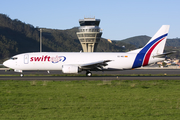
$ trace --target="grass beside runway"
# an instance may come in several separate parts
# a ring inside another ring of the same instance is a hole
[[[163,80],[141,81],[136,80],[132,81],[120,81],[116,80],[110,81],[88,81],[84,80],[80,81],[16,81],[9,80],[7,81],[0,81],[0,119],[32,119],[36,120],[42,119],[47,120],[51,119],[55,120],[64,119],[62,120],[69,119],[77,120],[82,119],[93,119],[97,120],[112,119],[154,119],[176,119],[180,118],[180,81],[176,80]]]

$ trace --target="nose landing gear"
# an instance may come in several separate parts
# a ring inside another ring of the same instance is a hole
[[[20,76],[23,77],[24,76],[21,72]]]
[[[92,75],[93,74],[89,71],[87,71],[86,74],[87,77],[91,77]]]

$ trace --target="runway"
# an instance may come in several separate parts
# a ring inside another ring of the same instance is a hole
[[[180,70],[178,69],[138,69],[134,70],[118,71],[99,72],[93,72],[93,75],[102,75],[98,77],[94,76],[90,77],[80,77],[77,75],[78,76],[68,77],[58,76],[54,76],[52,75],[62,74],[62,72],[60,71],[50,71],[50,74],[48,74],[52,76],[42,76],[44,75],[48,75],[47,71],[25,71],[24,74],[25,75],[24,77],[16,76],[0,76],[0,80],[50,80],[59,81],[78,80],[180,80],[180,76],[176,76],[179,75],[180,75]],[[15,75],[15,74],[19,75],[20,74],[13,71],[6,71],[6,72],[1,70],[0,73],[0,75]],[[39,76],[25,76],[27,75],[41,75]],[[85,74],[85,72],[83,72],[79,74]],[[128,75],[126,76],[121,76],[123,75]],[[114,75],[115,76],[110,76],[110,75]],[[142,76],[145,75],[147,76]],[[133,75],[135,76],[132,76]],[[159,76],[160,75],[162,76]]]
[[[99,75],[125,75],[140,74],[147,74],[156,75],[160,74],[175,75],[180,75],[180,69],[134,69],[136,70],[131,70],[115,71],[103,71],[105,72],[99,71],[92,71],[93,76],[94,75],[98,74]],[[31,75],[29,74],[34,75],[34,74],[47,75],[55,75],[53,74],[59,75],[63,74],[62,71],[50,71],[50,73],[47,73],[47,71],[23,71],[23,74],[26,75]],[[9,75],[13,75],[11,74],[15,75],[15,74],[19,75],[20,73],[12,71],[8,71],[0,70],[0,75],[4,74]],[[85,72],[81,72],[78,74],[85,75]]]
[[[26,76],[22,77],[18,76],[2,76],[1,75],[0,80],[42,80],[42,81],[46,80],[61,81],[65,81],[80,80],[180,80],[180,77],[178,76],[131,76],[133,77],[128,76],[114,77],[110,76],[94,77],[75,77],[77,76],[73,77],[65,77],[57,76],[59,77],[51,76]]]

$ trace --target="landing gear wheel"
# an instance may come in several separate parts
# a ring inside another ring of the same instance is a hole
[[[22,77],[25,75],[21,74],[19,75]]]
[[[89,71],[87,71],[86,74],[87,77],[91,77],[92,75],[93,74]]]

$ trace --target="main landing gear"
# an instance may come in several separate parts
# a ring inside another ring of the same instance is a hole
[[[87,77],[91,77],[92,75],[93,74],[89,71],[86,71],[86,75]]]

